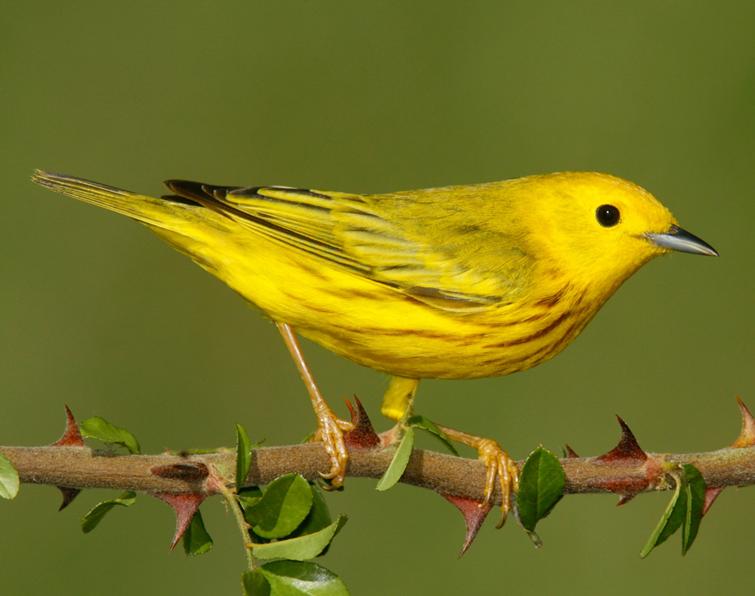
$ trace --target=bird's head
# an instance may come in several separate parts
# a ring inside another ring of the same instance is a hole
[[[528,201],[532,217],[527,217],[531,226],[535,226],[539,233],[533,235],[541,244],[537,250],[547,253],[552,265],[565,271],[569,276],[589,284],[594,282],[611,285],[614,289],[651,258],[672,251],[714,256],[718,254],[710,245],[681,228],[669,210],[644,189],[628,181],[609,175],[591,172],[567,172],[525,178],[519,180],[532,200]]]

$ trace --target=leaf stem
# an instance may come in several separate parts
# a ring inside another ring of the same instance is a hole
[[[242,537],[242,542],[247,563],[247,566],[250,571],[254,569],[255,565],[254,558],[251,553],[251,544],[249,536],[249,531],[250,527],[246,521],[243,512],[236,496],[235,490],[231,490],[223,482],[218,482],[216,487],[225,500],[233,515]]]

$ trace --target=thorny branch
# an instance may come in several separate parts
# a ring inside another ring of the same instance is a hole
[[[7,457],[18,471],[21,482],[76,488],[102,488],[153,492],[217,494],[208,480],[207,469],[234,469],[235,453],[229,450],[208,454],[182,456],[174,454],[113,456],[99,453],[87,447],[49,446],[39,447],[0,447],[0,452]],[[647,460],[628,458],[567,457],[561,460],[566,476],[566,493],[613,492],[624,494],[669,488],[664,482],[648,483],[649,475],[658,476],[658,465],[691,463],[699,469],[709,487],[742,486],[755,484],[755,446],[726,448],[710,452],[681,454],[647,453]],[[485,470],[480,461],[415,449],[401,482],[447,494],[474,499],[482,498]],[[329,461],[323,448],[317,443],[259,448],[253,451],[252,465],[247,481],[250,486],[264,484],[285,473],[296,472],[311,480],[317,480],[319,471],[328,469]],[[390,463],[393,452],[391,448],[351,448],[348,476],[379,478]],[[500,494],[495,494],[495,502],[500,503]]]
[[[53,445],[33,447],[0,447],[0,451],[15,467],[22,482],[57,486],[63,491],[65,507],[82,488],[104,488],[147,492],[167,501],[183,500],[184,515],[179,515],[177,537],[181,534],[194,511],[206,496],[225,492],[235,478],[236,452],[228,449],[203,454],[115,455],[96,451],[85,446],[78,425],[66,406],[66,430]],[[740,435],[730,447],[708,452],[679,454],[645,453],[625,422],[619,418],[622,434],[615,448],[598,457],[580,457],[569,447],[561,463],[565,476],[565,493],[610,492],[622,495],[622,503],[642,491],[670,489],[669,473],[682,464],[693,464],[702,475],[707,487],[706,510],[723,487],[755,485],[755,419],[742,400],[737,398],[742,420]],[[482,501],[486,467],[481,461],[415,449],[402,476],[402,482],[435,491],[452,500]],[[314,482],[331,463],[321,443],[312,443],[254,449],[245,485],[253,486],[264,485],[284,474],[297,473]],[[344,437],[349,449],[348,476],[380,478],[391,463],[395,449],[383,446],[360,402],[348,403],[352,416],[352,429]],[[501,494],[496,492],[493,503],[500,504]]]

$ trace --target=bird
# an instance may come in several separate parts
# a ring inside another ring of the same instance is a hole
[[[322,394],[303,355],[299,335],[357,363],[391,376],[380,410],[400,427],[412,413],[420,379],[467,379],[506,375],[531,368],[555,356],[575,339],[612,294],[647,261],[673,251],[718,257],[715,248],[680,227],[673,214],[642,186],[612,175],[596,172],[555,172],[493,182],[374,194],[339,192],[281,186],[222,186],[184,180],[166,180],[167,194],[155,198],[76,177],[36,170],[31,179],[42,186],[129,217],[141,223],[256,306],[276,324],[306,386],[319,428],[314,438],[323,442],[331,467],[320,475],[334,488],[342,486],[349,458],[344,438],[352,423],[338,418]],[[497,441],[438,425],[448,438],[476,449],[487,470],[482,503],[488,503],[499,486],[502,494],[502,522],[511,508],[520,470]]]

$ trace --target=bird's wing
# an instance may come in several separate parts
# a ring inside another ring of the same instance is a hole
[[[164,198],[192,201],[234,218],[251,231],[295,250],[301,251],[375,281],[392,287],[414,298],[445,310],[465,310],[481,308],[507,300],[514,286],[509,280],[476,267],[467,251],[454,250],[455,241],[430,241],[435,236],[421,232],[433,221],[422,222],[402,220],[400,210],[386,209],[388,197],[378,202],[362,195],[274,186],[241,188],[215,186],[183,181],[167,181],[167,185],[177,195]]]

